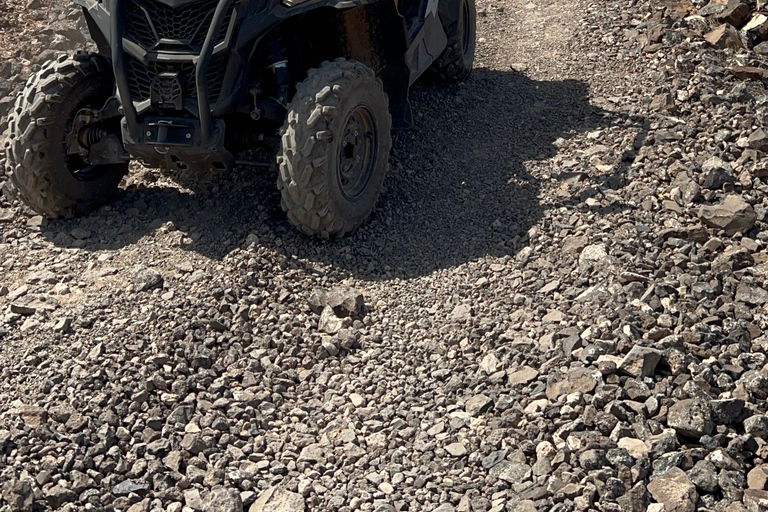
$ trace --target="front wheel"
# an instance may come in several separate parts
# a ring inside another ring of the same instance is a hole
[[[430,68],[432,76],[441,82],[456,82],[464,79],[470,74],[474,62],[476,42],[476,9],[474,0],[441,0],[439,12],[442,25],[448,39],[447,47]]]
[[[37,212],[50,218],[69,217],[86,213],[109,199],[129,169],[120,138],[119,118],[102,119],[100,110],[112,95],[114,80],[109,61],[98,55],[81,52],[72,57],[64,55],[43,65],[41,70],[28,81],[9,115],[6,142],[7,163],[11,172],[11,180],[24,203]]]
[[[304,233],[325,238],[345,235],[355,230],[369,217],[377,200],[386,174],[392,142],[391,133],[391,116],[382,83],[371,69],[359,62],[339,59],[333,62],[325,62],[319,68],[310,70],[306,79],[297,86],[297,92],[288,107],[288,114],[281,132],[281,146],[277,158],[279,169],[277,184],[282,196],[281,206],[287,213],[289,220]]]

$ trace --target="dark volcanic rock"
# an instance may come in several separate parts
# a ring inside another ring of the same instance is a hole
[[[668,425],[673,428],[679,433],[686,436],[697,437],[711,434],[714,428],[711,409],[708,403],[700,399],[686,399],[674,403],[669,409],[667,420]]]

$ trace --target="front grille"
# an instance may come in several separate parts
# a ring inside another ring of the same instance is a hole
[[[203,45],[219,0],[203,0],[175,8],[150,0],[126,0],[126,31],[129,38],[147,50],[153,49],[161,39],[177,41],[195,51],[199,52]],[[230,3],[224,21],[216,39],[216,44],[224,41],[234,11],[234,3]]]
[[[221,55],[219,56],[214,56],[211,60],[208,68],[207,77],[209,100],[211,105],[215,105],[221,93],[228,61],[226,55]]]
[[[197,93],[195,77],[195,66],[191,63],[181,63],[173,64],[153,62],[146,64],[127,53],[125,63],[131,97],[136,103],[150,98],[152,82],[159,73],[171,71],[178,73],[182,83],[184,99],[197,99]],[[213,56],[208,68],[207,78],[210,104],[215,105],[221,93],[228,60],[226,54]]]

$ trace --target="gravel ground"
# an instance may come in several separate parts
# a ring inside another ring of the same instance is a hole
[[[765,67],[768,23],[753,5],[678,1],[480,0],[477,67],[466,84],[446,87],[419,85],[413,92],[416,129],[397,134],[385,192],[371,221],[351,237],[333,241],[309,240],[290,227],[279,210],[274,176],[243,168],[229,175],[171,177],[136,167],[115,202],[84,219],[52,222],[35,216],[7,197],[0,200],[0,510],[62,510],[250,512],[353,511],[497,512],[570,511],[768,511],[768,378],[766,213],[768,209]],[[0,67],[0,108],[38,58],[32,37]],[[67,9],[42,3],[51,18],[36,30],[46,42],[77,25]],[[0,41],[10,41],[30,28],[11,16],[0,21]],[[23,5],[0,1],[0,10],[18,15]]]

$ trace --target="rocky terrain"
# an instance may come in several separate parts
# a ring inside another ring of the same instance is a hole
[[[171,177],[136,166],[116,201],[82,220],[46,222],[16,202],[7,186],[0,210],[0,510],[179,512],[422,511],[429,512],[638,511],[768,511],[768,230],[768,129],[766,123],[768,64],[768,11],[755,3],[673,0],[480,0],[477,68],[468,82],[446,88],[420,84],[413,93],[416,128],[397,135],[386,191],[372,220],[354,236],[336,241],[311,240],[296,233],[280,213],[272,174],[240,169],[231,175]],[[0,0],[0,109],[47,54],[86,42],[71,5]]]

